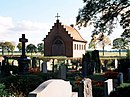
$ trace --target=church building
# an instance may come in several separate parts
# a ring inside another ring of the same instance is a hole
[[[57,18],[56,22],[52,28],[48,34],[44,39],[44,56],[63,56],[77,58],[81,58],[83,54],[85,54],[86,49],[86,45],[87,41],[82,38],[79,32],[75,29],[73,25],[68,26],[64,25],[61,24]]]

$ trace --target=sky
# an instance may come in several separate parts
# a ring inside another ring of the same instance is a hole
[[[19,38],[21,38],[22,34],[25,34],[25,36],[28,40],[28,44],[32,43],[36,45],[37,44],[42,42],[42,41],[46,36],[56,21],[56,17],[55,17],[57,14],[58,13],[60,17],[59,18],[60,22],[64,25],[68,25],[73,24],[75,25],[76,17],[78,14],[79,9],[83,7],[84,5],[83,0],[0,0],[0,41],[7,41],[14,42],[16,45],[19,41]],[[83,38],[89,42],[91,38],[92,30],[93,27],[89,27],[83,28],[83,27],[79,30],[77,29]],[[122,31],[117,25],[117,29],[115,29],[115,33],[110,36],[112,40],[113,39],[117,37],[120,37],[120,34],[118,34]]]

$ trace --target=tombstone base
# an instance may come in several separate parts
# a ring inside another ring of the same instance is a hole
[[[30,60],[24,57],[23,59],[22,57],[18,59],[18,64],[19,74],[24,74],[29,72],[29,66]]]

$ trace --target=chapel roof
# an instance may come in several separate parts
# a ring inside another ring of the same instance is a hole
[[[67,33],[71,35],[71,38],[72,36],[74,40],[83,41],[83,42],[87,42],[87,41],[83,39],[79,32],[71,25],[71,26],[64,25],[64,28],[69,32]]]

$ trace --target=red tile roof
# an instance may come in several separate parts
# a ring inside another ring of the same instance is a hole
[[[79,32],[73,27],[72,26],[68,26],[64,25],[64,28],[69,32],[67,33],[71,35],[71,38],[72,36],[74,40],[83,41],[83,42],[87,42],[87,41],[83,39]]]

